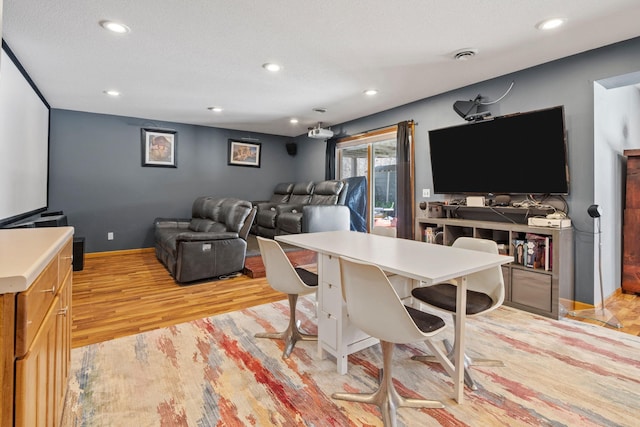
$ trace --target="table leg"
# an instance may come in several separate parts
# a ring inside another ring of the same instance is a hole
[[[465,339],[466,303],[467,279],[465,275],[459,281],[457,288],[456,311],[455,334],[454,359],[455,371],[454,382],[455,398],[459,405],[463,403],[464,389],[464,369]]]

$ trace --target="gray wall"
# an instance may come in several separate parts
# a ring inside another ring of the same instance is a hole
[[[594,203],[600,205],[603,211],[600,221],[601,225],[602,277],[603,294],[605,298],[613,293],[621,284],[622,270],[623,217],[626,181],[626,158],[623,150],[640,148],[640,84],[640,72],[621,78],[623,86],[616,86],[608,82],[594,84],[595,135],[594,140]],[[594,288],[594,300],[598,305],[601,301],[599,281],[598,241],[596,236],[594,252],[594,276],[597,284]],[[593,221],[594,232],[598,233],[597,220]]]
[[[86,238],[86,251],[93,252],[152,246],[151,223],[156,216],[188,216],[193,198],[202,194],[243,197],[250,200],[266,198],[276,183],[291,180],[324,180],[325,142],[298,136],[298,154],[294,158],[286,154],[284,137],[259,135],[263,150],[262,169],[226,166],[227,138],[232,137],[255,136],[240,132],[170,123],[153,123],[146,120],[58,110],[53,110],[51,129],[51,162],[49,204],[51,210],[64,210],[78,235]],[[423,201],[421,188],[433,188],[428,148],[428,130],[463,123],[451,108],[454,101],[473,99],[479,92],[490,101],[502,95],[512,81],[516,83],[509,95],[490,109],[494,116],[560,105],[565,107],[571,186],[568,200],[570,216],[576,228],[575,247],[576,299],[593,304],[594,290],[594,252],[593,221],[585,211],[594,201],[594,81],[640,70],[640,37],[632,40],[570,57],[446,93],[332,127],[338,135],[349,135],[411,119],[416,120],[416,202]],[[140,167],[140,127],[172,128],[178,130],[178,169]],[[106,240],[107,231],[114,231],[116,239],[110,242]]]
[[[85,252],[100,252],[153,246],[152,224],[155,217],[189,217],[193,200],[200,195],[235,197],[250,200],[262,200],[270,195],[276,183],[292,180],[297,159],[287,154],[285,145],[291,138],[164,122],[152,122],[148,120],[53,109],[51,117],[49,193],[49,210],[64,210],[77,236],[85,237]],[[177,168],[141,167],[141,131],[142,127],[173,129],[177,131]],[[257,137],[261,144],[262,156],[260,168],[232,166],[227,165],[228,138]],[[114,232],[114,240],[107,241],[107,232]]]
[[[552,62],[446,93],[360,119],[332,126],[332,130],[339,135],[350,135],[411,119],[416,120],[416,169],[415,174],[416,202],[422,201],[422,188],[432,188],[431,168],[428,147],[428,130],[463,123],[462,119],[453,111],[452,106],[456,100],[470,100],[480,93],[490,101],[501,96],[514,80],[515,85],[509,94],[499,103],[488,108],[494,116],[555,106],[564,104],[567,133],[570,176],[570,194],[566,199],[569,206],[569,214],[576,229],[575,238],[575,294],[577,300],[588,303],[594,303],[594,248],[593,221],[586,213],[587,207],[594,202],[594,98],[593,86],[595,81],[640,70],[640,37],[631,40]],[[324,154],[324,146],[301,135],[299,140],[300,165],[306,165],[308,169],[298,170],[297,178],[317,179],[324,176],[320,166],[313,162]],[[543,169],[544,165],[527,165],[527,160],[522,158],[522,165]],[[435,196],[428,200],[439,200],[443,197]]]

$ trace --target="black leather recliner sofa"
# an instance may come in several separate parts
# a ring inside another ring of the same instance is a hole
[[[186,283],[200,280],[216,278],[244,270],[247,243],[246,239],[256,211],[251,202],[232,198],[217,198],[204,196],[196,198],[192,207],[192,218],[188,219],[156,218],[154,222],[155,234],[155,248],[156,256],[165,266],[178,283]]]
[[[268,202],[254,202],[257,208],[256,223],[253,229],[254,234],[264,237],[271,238],[278,235],[315,231],[328,230],[349,229],[349,209],[344,205],[348,186],[344,181],[336,180],[327,180],[319,182],[282,183],[277,185],[271,198]],[[309,214],[304,212],[314,212]]]

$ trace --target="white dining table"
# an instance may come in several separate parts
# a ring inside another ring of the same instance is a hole
[[[413,286],[426,286],[449,281],[457,284],[457,294],[454,355],[453,364],[440,349],[429,340],[425,341],[454,381],[454,398],[459,404],[463,402],[464,380],[464,361],[467,275],[511,262],[513,257],[403,239],[351,231],[330,231],[328,232],[308,233],[276,236],[276,241],[318,252],[318,353],[322,359],[328,352],[336,358],[338,372],[344,375],[347,371],[347,356],[375,344],[378,340],[369,336],[349,322],[341,291],[339,257],[346,257],[380,266],[382,270],[412,279]],[[408,295],[399,295],[402,299],[410,296],[410,289]]]

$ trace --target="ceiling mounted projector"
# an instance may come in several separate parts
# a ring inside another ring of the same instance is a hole
[[[326,129],[321,127],[321,123],[319,123],[317,127],[308,130],[308,136],[309,138],[320,139],[327,139],[333,137],[334,133],[330,129]]]

